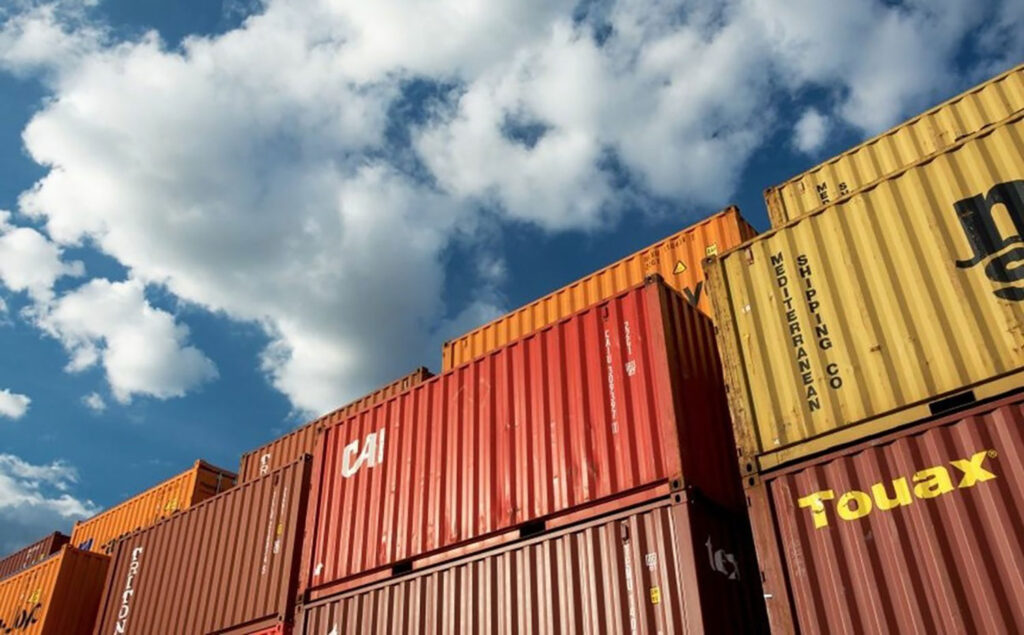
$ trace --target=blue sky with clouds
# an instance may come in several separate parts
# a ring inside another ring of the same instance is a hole
[[[809,0],[736,0],[724,3],[500,0],[454,2],[303,0],[157,2],[132,0],[16,0],[0,9],[0,415],[0,549],[7,549],[128,496],[189,466],[196,457],[233,468],[241,452],[421,364],[437,370],[441,340],[608,263],[733,202],[758,229],[768,227],[760,191],[1022,60],[1020,3],[955,0],[904,3],[857,1],[825,9]]]

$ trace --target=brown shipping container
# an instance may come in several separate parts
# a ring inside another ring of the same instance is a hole
[[[595,505],[620,507],[659,496],[686,485],[740,511],[744,505],[711,321],[655,275],[649,281],[472,362],[441,375],[323,432],[317,445],[304,571],[316,598],[342,590],[344,580],[382,568],[420,568],[426,555],[517,536],[596,514]]]
[[[767,469],[876,434],[1020,386],[1024,348],[1024,267],[1017,266],[1024,257],[1024,125],[1021,114],[849,197],[804,216],[705,263],[744,473]]]
[[[69,536],[59,532],[53,532],[44,538],[21,549],[3,558],[0,562],[0,579],[29,567],[43,560],[59,550],[63,546],[69,542]]]
[[[298,459],[302,456],[313,452],[317,434],[324,428],[347,418],[366,408],[398,394],[434,376],[427,368],[421,367],[411,373],[380,388],[374,392],[303,425],[279,438],[242,455],[239,472],[239,482],[243,483],[263,475]]]
[[[678,493],[674,503],[649,506],[532,539],[488,553],[443,564],[417,574],[388,581],[307,606],[299,620],[306,635],[460,633],[471,635],[490,633],[607,633],[611,634],[754,633],[767,631],[762,594],[745,516]]]
[[[795,177],[780,185],[765,190],[765,198],[773,228],[779,227],[793,219],[831,202],[948,147],[965,137],[975,133],[1024,109],[1024,64],[995,77]]]
[[[699,262],[706,257],[727,250],[756,235],[755,231],[740,214],[738,208],[730,207],[623,259],[450,341],[444,343],[442,350],[442,371],[447,371],[480,356],[491,352],[513,340],[550,325],[584,308],[613,296],[641,283],[649,275],[658,274],[702,311],[709,314],[710,308],[704,292],[704,275]]]
[[[236,479],[236,474],[201,461],[195,462],[192,468],[161,483],[134,497],[85,520],[76,522],[71,535],[71,542],[75,547],[110,554],[115,540],[133,531],[150,526],[160,520],[209,498],[233,486]]]
[[[97,621],[96,635],[119,633],[142,635],[165,633],[181,635],[258,633],[292,621],[297,591],[297,569],[311,468],[308,456],[259,478],[236,487],[116,542]]]
[[[58,553],[29,568],[0,581],[0,633],[17,633],[21,635],[88,635],[92,633],[98,605],[110,559],[106,556],[65,546]]]
[[[773,632],[843,633],[1024,633],[1024,396],[1019,394],[954,416],[930,421],[816,460],[767,475],[747,492]]]

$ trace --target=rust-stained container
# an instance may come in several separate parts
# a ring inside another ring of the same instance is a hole
[[[702,499],[676,494],[677,502],[648,506],[542,536],[330,598],[305,607],[299,620],[306,635],[336,635],[359,632],[392,635],[431,633],[592,633],[596,634],[745,633],[767,632],[764,605],[746,518],[740,513],[726,511]]]
[[[838,199],[892,173],[901,170],[925,157],[945,149],[962,139],[1004,119],[1024,109],[1024,64],[995,77],[779,185],[765,189],[765,198],[773,228],[778,227],[793,219]]]
[[[773,633],[1024,633],[1024,398],[1021,394],[956,415],[932,420],[803,464],[764,475],[747,493]]]
[[[110,559],[106,556],[65,546],[55,554],[29,568],[12,575],[0,581],[0,633],[15,633],[26,635],[91,635]]]
[[[126,537],[116,543],[97,620],[96,635],[118,633],[142,635],[169,633],[180,635],[230,633],[234,635],[261,633],[292,622],[297,591],[297,569],[310,477],[310,459],[308,455],[298,461],[214,497]]]
[[[604,505],[612,510],[684,487],[697,488],[716,501],[740,510],[744,505],[711,321],[655,275],[643,284],[435,378],[324,431],[317,445],[304,572],[313,598],[350,588],[349,578],[364,580],[369,572],[414,569],[451,551],[505,540],[598,514]]]
[[[60,550],[60,548],[69,542],[69,536],[59,532],[53,532],[44,538],[25,547],[3,558],[0,562],[0,579],[29,567],[45,559]]]
[[[388,384],[371,393],[314,420],[268,443],[242,455],[239,472],[239,482],[244,483],[294,461],[302,456],[313,452],[317,435],[322,429],[345,419],[368,407],[394,396],[432,377],[432,373],[426,367],[420,367],[407,375]]]
[[[190,469],[88,519],[76,522],[71,535],[71,544],[77,547],[107,554],[111,553],[113,542],[132,531],[149,526],[160,520],[213,496],[233,486],[236,479],[235,473],[211,465],[198,459]]]
[[[1024,123],[1020,114],[855,194],[804,216],[705,263],[744,473],[767,469],[879,433],[1021,386],[1024,355],[1024,258]]]
[[[442,371],[446,371],[497,349],[511,341],[554,323],[586,307],[622,292],[640,283],[649,275],[658,274],[702,311],[709,314],[710,309],[704,290],[704,276],[700,263],[705,257],[727,250],[755,236],[756,232],[740,214],[738,208],[730,207],[625,258],[456,338],[444,343],[442,350]]]

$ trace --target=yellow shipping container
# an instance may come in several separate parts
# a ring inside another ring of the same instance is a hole
[[[694,305],[706,313],[710,313],[710,307],[703,291],[704,277],[700,264],[702,259],[733,247],[755,236],[756,232],[740,214],[737,207],[729,207],[625,258],[456,338],[444,343],[442,350],[442,371],[446,371],[492,351],[510,342],[554,323],[592,304],[602,301],[641,283],[650,274],[659,273],[669,285],[678,290]]]
[[[130,499],[87,519],[76,523],[71,534],[71,544],[79,548],[102,553],[110,553],[113,541],[137,529],[148,527],[175,512],[201,502],[233,486],[237,478],[235,473],[211,465],[201,460],[195,462],[192,468],[161,483]]]
[[[1024,109],[1024,64],[988,81],[777,186],[765,189],[765,198],[773,228],[778,226],[910,165],[925,157],[948,148],[959,140]]]
[[[908,168],[705,263],[743,472],[766,469],[1021,386],[1024,349],[1024,114],[1018,114]]]
[[[97,615],[110,557],[64,546],[61,551],[42,562],[0,581],[0,633],[17,633],[21,635],[91,635]]]

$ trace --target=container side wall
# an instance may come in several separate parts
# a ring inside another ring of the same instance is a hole
[[[25,547],[7,556],[0,561],[0,579],[34,565],[60,550],[60,548],[69,542],[69,536],[59,532],[53,532],[44,538]]]
[[[310,588],[318,589],[367,572],[456,547],[563,513],[585,513],[589,506],[685,486],[696,488],[722,503],[743,508],[711,321],[658,279],[648,282],[438,377],[327,430],[321,436],[315,459],[317,477],[310,523],[313,540],[306,565]]]
[[[118,541],[100,609],[97,633],[113,633],[120,623],[124,632],[140,634],[164,632],[186,635],[216,633],[271,619],[290,620],[296,595],[297,549],[302,537],[302,525],[308,493],[310,462],[307,458],[237,487]],[[123,593],[127,587],[133,590],[126,607]]]
[[[493,321],[445,343],[442,352],[442,371],[446,371],[492,351],[510,342],[556,322],[586,307],[622,292],[640,283],[650,274],[659,274],[674,288],[702,311],[708,313],[710,309],[704,288],[704,277],[700,262],[707,256],[725,251],[756,235],[756,231],[740,216],[738,209],[731,207],[621,260]]]
[[[428,369],[421,367],[409,374],[361,398],[301,426],[277,439],[244,454],[241,459],[239,473],[240,482],[246,482],[292,462],[304,455],[313,453],[318,432],[327,426],[332,425],[378,403],[394,396],[434,376]]]
[[[1024,258],[1019,236],[1024,230],[1024,126],[1020,115],[904,171],[706,263],[725,360],[733,416],[746,470],[767,469],[910,422],[953,403],[928,403],[964,390],[975,390],[975,398],[998,395],[998,385],[1018,385],[1024,352],[1024,287],[1017,262]]]
[[[751,498],[761,561],[776,563],[777,571],[765,573],[770,612],[794,615],[796,628],[804,632],[853,633],[882,632],[952,632],[993,633],[1024,632],[1024,476],[1024,399],[1020,395],[946,420],[919,425],[900,433],[764,478],[763,495]],[[788,600],[792,607],[770,605]]]
[[[0,632],[30,635],[91,635],[98,604],[109,560],[107,556],[64,547],[61,551],[40,563],[0,581]]]
[[[766,190],[765,197],[773,227],[779,227],[791,220],[910,165],[931,154],[942,151],[964,137],[975,133],[1024,109],[1024,66],[1018,66],[896,127],[845,152],[778,186]]]
[[[756,633],[765,630],[759,583],[749,549],[749,535],[742,516],[698,503],[685,502],[651,508],[588,524],[477,557],[447,563],[430,570],[329,599],[306,608],[299,621],[307,635],[327,635],[331,633],[376,633],[387,635],[422,633],[660,633],[733,632]]]

